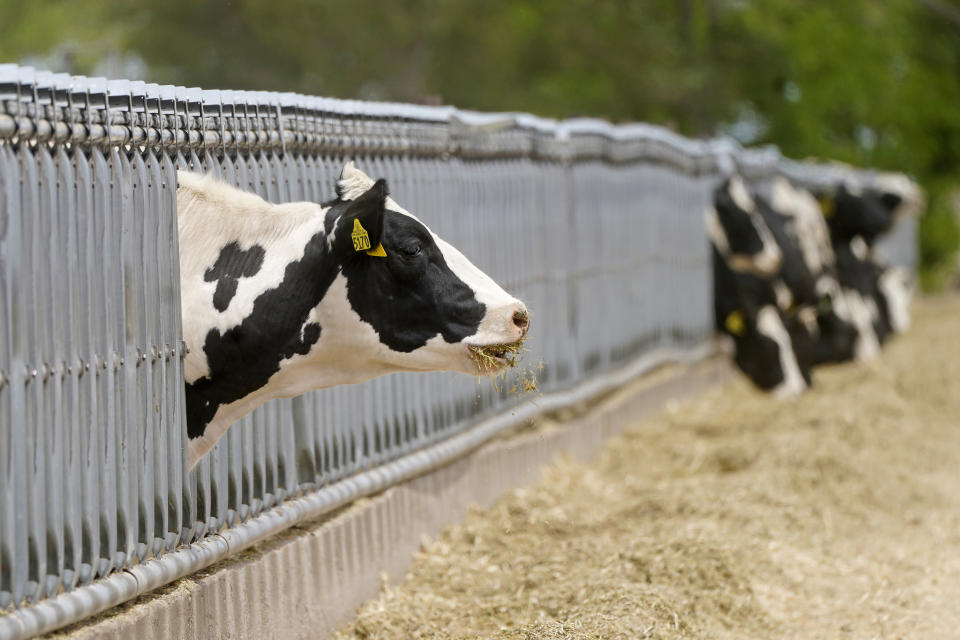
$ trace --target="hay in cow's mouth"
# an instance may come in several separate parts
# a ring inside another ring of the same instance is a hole
[[[477,346],[468,345],[481,373],[499,372],[505,365],[509,367],[515,367],[523,347],[524,338],[511,343]]]

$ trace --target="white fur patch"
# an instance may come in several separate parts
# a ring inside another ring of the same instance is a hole
[[[374,180],[356,167],[354,161],[349,161],[344,165],[337,183],[339,197],[344,200],[354,200],[361,196],[373,186]]]
[[[793,305],[794,299],[793,294],[783,281],[778,278],[773,284],[774,291],[777,302],[779,308],[786,311]]]
[[[885,270],[880,276],[878,285],[887,302],[888,314],[891,326],[894,332],[902,333],[909,329],[910,323],[910,314],[909,309],[912,291],[907,273],[902,268],[894,267]]]
[[[852,238],[849,243],[849,246],[852,253],[858,260],[864,261],[868,259],[869,255],[869,248],[865,240],[861,236],[857,235]]]
[[[894,211],[894,216],[915,215],[924,207],[924,195],[918,184],[914,182],[904,174],[896,173],[884,173],[877,176],[874,185],[879,190],[900,195],[901,201]]]
[[[797,316],[803,324],[811,336],[818,337],[820,332],[817,320],[817,313],[815,307],[805,307],[797,312]]]
[[[725,232],[719,221],[717,212],[715,208],[711,207],[704,212],[704,220],[708,236],[711,242],[720,254],[725,257],[730,255],[729,243]]]
[[[864,299],[858,291],[846,288],[843,292],[843,298],[850,316],[849,321],[856,327],[858,334],[854,347],[854,361],[863,362],[873,360],[879,354],[880,346],[874,323],[877,317],[876,307],[872,300],[868,301]]]
[[[784,326],[776,309],[771,306],[765,306],[759,311],[757,321],[757,328],[759,332],[777,343],[781,369],[784,375],[784,380],[771,392],[777,397],[788,397],[795,396],[804,391],[807,386],[800,370],[789,334]]]
[[[741,209],[749,213],[756,211],[756,205],[747,188],[742,178],[738,175],[735,175],[730,178],[728,190],[735,204]]]

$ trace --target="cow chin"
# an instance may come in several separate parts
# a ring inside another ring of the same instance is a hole
[[[424,346],[409,353],[399,354],[393,352],[381,361],[392,371],[426,372],[431,371],[448,371],[473,376],[495,375],[504,369],[508,363],[504,360],[500,363],[487,362],[483,367],[475,352],[477,345],[471,339],[449,344],[438,335],[427,342]]]
[[[521,350],[519,339],[507,344],[501,340],[483,341],[469,339],[457,343],[429,344],[414,354],[408,362],[411,369],[420,370],[440,370],[451,371],[477,377],[492,377],[501,373],[512,365]]]

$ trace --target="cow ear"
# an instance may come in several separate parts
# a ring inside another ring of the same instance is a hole
[[[336,250],[344,257],[362,253],[378,257],[387,256],[381,244],[381,240],[385,210],[385,202],[388,192],[385,180],[379,179],[370,188],[347,204],[347,209],[338,222],[336,238]]]

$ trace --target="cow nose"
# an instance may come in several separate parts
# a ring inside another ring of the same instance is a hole
[[[525,335],[529,326],[529,316],[525,309],[520,309],[515,311],[512,317],[514,325],[521,330],[521,334]]]

